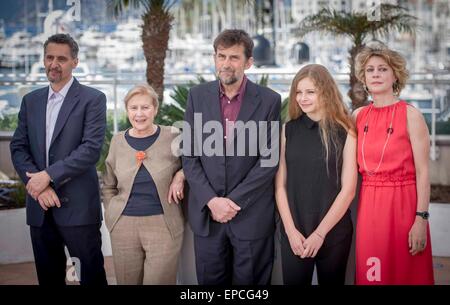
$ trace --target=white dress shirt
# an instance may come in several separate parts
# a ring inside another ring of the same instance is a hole
[[[49,87],[48,98],[46,112],[46,166],[49,167],[49,150],[55,126],[61,107],[66,96],[74,80],[73,76],[68,83],[58,92],[54,91],[50,84]]]

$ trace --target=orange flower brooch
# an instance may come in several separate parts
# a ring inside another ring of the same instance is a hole
[[[143,161],[146,157],[146,153],[143,151],[137,151],[135,155],[136,157],[136,159],[138,166],[141,166],[143,162]]]

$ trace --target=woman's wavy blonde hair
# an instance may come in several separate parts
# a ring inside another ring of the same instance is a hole
[[[339,138],[338,127],[342,127],[347,132],[353,136],[356,136],[355,128],[349,111],[343,101],[343,98],[334,79],[329,72],[324,66],[317,64],[309,64],[298,71],[292,82],[290,90],[288,110],[290,120],[298,119],[303,113],[296,100],[298,83],[303,79],[308,78],[313,82],[318,94],[318,98],[319,106],[322,110],[323,116],[319,122],[320,136],[325,149],[325,154],[328,172],[328,162],[330,151],[332,145],[336,154],[336,160],[340,160],[342,154],[344,143]],[[338,161],[335,165],[338,166]]]
[[[377,56],[385,60],[388,65],[392,68],[394,75],[397,80],[393,85],[393,91],[396,96],[399,96],[403,88],[405,87],[409,74],[408,70],[406,68],[406,60],[400,53],[390,49],[383,44],[379,43],[373,43],[363,48],[357,55],[355,59],[355,73],[357,78],[364,86],[367,90],[366,86],[365,77],[365,67],[369,59],[374,56]]]

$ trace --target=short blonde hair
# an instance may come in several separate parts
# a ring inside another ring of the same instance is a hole
[[[393,86],[394,93],[398,96],[406,84],[409,74],[408,70],[406,68],[406,60],[400,53],[390,49],[382,44],[374,44],[364,47],[357,55],[355,61],[355,74],[358,80],[365,86],[365,67],[369,59],[374,56],[377,56],[385,60],[388,65],[392,68],[394,75],[397,80]]]
[[[126,95],[124,99],[125,107],[127,108],[128,103],[131,99],[132,98],[137,95],[141,95],[148,96],[150,99],[153,105],[157,110],[159,106],[158,96],[154,89],[150,85],[146,84],[138,84],[129,91]]]

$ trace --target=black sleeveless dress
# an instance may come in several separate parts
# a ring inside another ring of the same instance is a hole
[[[325,154],[325,149],[321,141],[318,123],[310,119],[307,115],[303,114],[295,120],[289,121],[285,127],[286,144],[287,190],[289,206],[296,228],[307,238],[318,226],[330,208],[341,189],[342,152],[337,161],[334,146],[330,144],[328,164],[328,171]],[[349,209],[341,219],[327,235],[321,249],[327,248],[336,244],[352,235],[353,227]],[[347,133],[344,128],[338,127],[337,131],[342,149],[345,143]],[[281,226],[282,234],[286,237],[283,226]]]

